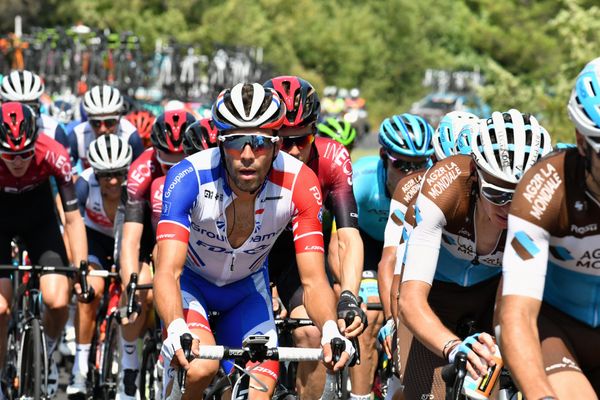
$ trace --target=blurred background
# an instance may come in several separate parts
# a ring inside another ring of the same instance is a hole
[[[598,1],[570,0],[344,0],[1,0],[0,5],[0,73],[5,74],[16,67],[30,69],[44,77],[50,97],[76,95],[100,81],[112,83],[150,110],[158,111],[166,99],[177,99],[193,104],[198,113],[205,113],[218,90],[240,81],[263,81],[274,75],[290,74],[304,77],[317,88],[324,104],[324,113],[344,116],[364,132],[375,131],[383,117],[409,111],[422,114],[435,126],[441,115],[455,109],[468,110],[485,118],[493,110],[505,110],[512,107],[535,114],[556,140],[573,142],[574,130],[567,117],[566,104],[575,76],[586,62],[600,55],[600,10]]]

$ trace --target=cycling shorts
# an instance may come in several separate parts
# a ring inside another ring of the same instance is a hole
[[[20,237],[20,242],[28,252],[31,262],[36,265],[65,266],[69,264],[56,210],[55,202],[51,189],[49,181],[48,181],[31,190],[16,194],[0,192],[0,208],[5,211],[0,214],[0,264],[12,264],[11,249],[11,240],[16,237]],[[8,271],[0,271],[0,278],[10,278],[12,274]],[[68,273],[62,272],[58,274],[66,275]]]
[[[368,271],[363,271],[362,278],[359,290],[359,296],[363,303],[375,302],[379,302],[379,296],[377,276],[373,271],[366,270]],[[369,299],[375,297],[378,299],[372,299],[370,302]]]
[[[368,270],[377,271],[379,262],[380,262],[383,249],[384,242],[374,239],[366,232],[359,228],[360,235],[363,242],[364,254],[364,270],[367,271]]]
[[[86,233],[88,244],[88,261],[101,267],[105,270],[111,270],[112,266],[114,263],[113,255],[114,251],[114,238],[113,238],[86,226]]]
[[[432,309],[446,327],[458,335],[463,337],[476,332],[459,332],[460,328],[464,321],[471,320],[475,322],[475,331],[493,334],[492,325],[495,297],[500,277],[495,277],[469,287],[463,287],[456,284],[434,280],[428,299],[428,302]],[[448,364],[447,360],[439,357],[414,338],[410,331],[404,325],[399,324],[398,331],[401,371],[402,380],[405,386],[404,391],[405,398],[410,399],[433,398],[442,400],[445,396],[445,384],[441,376],[441,369]]]
[[[591,383],[596,393],[600,393],[600,336],[600,327],[593,328],[586,324],[543,302],[538,319],[538,327],[546,375],[567,371],[573,371],[582,372]]]
[[[245,338],[251,335],[265,335],[269,337],[268,347],[277,347],[277,334],[273,316],[271,295],[267,268],[263,267],[255,273],[239,281],[220,287],[213,284],[193,272],[185,266],[180,281],[184,317],[191,331],[201,329],[214,334],[217,344],[226,346],[239,348]],[[277,380],[279,369],[277,361],[265,361],[254,372]],[[210,327],[207,316],[212,312],[218,312],[218,316],[214,319]],[[165,371],[166,380],[172,375],[171,371]],[[164,365],[169,366],[171,360],[164,359]]]

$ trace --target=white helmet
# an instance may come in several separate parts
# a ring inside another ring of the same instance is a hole
[[[353,98],[358,98],[360,95],[360,90],[357,88],[352,88],[349,93],[350,97]]]
[[[182,102],[178,100],[169,100],[164,107],[164,112],[171,111],[185,110],[185,104]]]
[[[492,117],[479,120],[478,129],[473,131],[471,141],[471,151],[476,164],[485,172],[504,181],[516,184],[527,170],[541,158],[552,150],[550,134],[538,123],[535,117],[528,114],[523,114],[514,108],[506,112],[493,112]]]
[[[219,131],[224,131],[241,128],[253,128],[278,130],[283,124],[286,114],[286,109],[284,104],[275,90],[270,88],[264,88],[260,83],[239,83],[232,88],[223,90],[219,95],[212,108],[213,121]],[[247,96],[242,96],[245,91]]]
[[[441,160],[457,153],[457,147],[456,147],[458,136],[466,125],[476,125],[479,119],[477,116],[471,113],[462,111],[453,111],[446,114],[441,120],[432,137],[432,141],[437,160]]]
[[[44,91],[44,85],[41,79],[38,75],[26,70],[22,71],[13,71],[8,75],[3,78],[0,90],[0,94],[4,100],[9,101],[29,102],[38,100]]]
[[[600,148],[600,58],[596,58],[588,63],[580,73],[577,78],[567,107],[570,118],[576,126],[578,132],[586,137],[586,140],[593,142],[596,147]]]
[[[123,106],[123,99],[118,89],[107,85],[102,85],[98,86],[95,86],[84,94],[83,107],[88,115],[111,114],[120,114]]]
[[[90,144],[87,155],[88,160],[94,171],[111,172],[121,170],[126,170],[129,166],[132,160],[132,148],[125,140],[118,136],[113,134],[109,134],[100,136]]]

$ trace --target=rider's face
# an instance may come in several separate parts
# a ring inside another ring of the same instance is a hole
[[[576,136],[577,140],[578,149],[581,156],[586,157],[588,152],[590,153],[590,172],[586,178],[586,186],[590,189],[592,193],[600,193],[600,151],[596,151],[596,150],[592,144],[588,142],[584,136],[577,132]]]
[[[225,156],[225,161],[232,185],[244,192],[252,193],[259,189],[265,180],[270,169],[274,155],[277,150],[278,143],[273,143],[270,138],[273,137],[273,131],[265,129],[238,129],[240,130],[230,131],[223,137],[230,137],[231,142],[219,142]],[[252,136],[257,136],[258,141],[252,142]],[[243,136],[237,135],[246,135],[247,140],[245,145]],[[241,148],[238,143],[242,143]]]

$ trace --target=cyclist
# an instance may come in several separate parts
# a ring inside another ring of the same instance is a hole
[[[153,186],[154,181],[165,174],[171,167],[184,158],[183,147],[184,132],[195,120],[191,114],[182,110],[166,112],[158,116],[153,126],[151,137],[153,147],[146,150],[130,167],[127,182],[127,199],[125,204],[119,255],[121,280],[124,289],[128,284],[131,273],[138,272],[138,283],[143,284],[151,282],[150,262],[155,243],[151,214],[152,199],[160,195],[160,186]],[[122,365],[122,377],[118,394],[120,399],[128,399],[136,396],[137,388],[136,381],[139,368],[139,361],[136,349],[137,340],[144,328],[150,296],[143,292],[139,294],[142,306],[141,313],[136,320],[122,328],[121,346],[123,350]],[[122,228],[118,225],[118,232]],[[122,300],[126,300],[123,295]]]
[[[86,157],[89,144],[99,136],[106,134],[115,134],[127,141],[132,147],[134,161],[143,151],[144,147],[140,137],[134,125],[124,118],[121,118],[123,103],[123,99],[118,89],[107,85],[94,86],[94,87],[85,93],[82,104],[84,110],[87,116],[87,121],[81,123],[73,129],[73,134],[69,135],[69,139],[71,150],[71,155],[74,165],[80,158],[85,168],[89,167]]]
[[[83,216],[86,229],[89,254],[88,259],[91,268],[110,270],[114,263],[113,255],[114,249],[114,223],[117,210],[121,197],[121,186],[125,180],[132,157],[131,147],[121,138],[112,134],[101,136],[90,144],[87,157],[91,167],[85,170],[76,182],[76,190],[79,203],[79,208]],[[88,278],[93,296],[84,302],[78,302],[77,306],[76,329],[76,350],[71,381],[66,391],[69,398],[85,398],[87,391],[86,385],[88,370],[88,360],[95,327],[97,310],[104,291],[104,278]]]
[[[189,393],[202,393],[217,371],[218,362],[197,359],[188,364],[180,345],[180,335],[191,332],[204,344],[215,344],[215,339],[207,319],[207,312],[216,310],[220,313],[216,327],[216,340],[225,345],[239,347],[246,336],[257,334],[269,335],[269,347],[276,345],[277,340],[269,289],[266,258],[277,237],[293,220],[296,254],[304,286],[305,303],[311,318],[323,333],[324,361],[329,368],[340,369],[353,353],[352,345],[339,332],[336,324],[335,298],[325,275],[321,226],[322,200],[318,179],[309,168],[286,153],[278,151],[277,131],[283,124],[286,109],[276,92],[257,83],[237,85],[220,93],[213,107],[213,119],[219,131],[219,148],[202,151],[181,162],[170,170],[166,180],[162,214],[157,231],[158,257],[156,277],[154,281],[158,311],[169,331],[162,348],[165,365],[187,368],[187,390],[184,399],[192,398]],[[278,365],[277,361],[265,361],[255,372],[269,388],[267,393],[255,390],[251,381],[249,399],[268,399],[272,395],[277,377]],[[346,350],[335,366],[331,357],[330,340],[336,337],[346,341]],[[165,388],[170,388],[174,375],[172,366],[165,370]],[[179,391],[175,381],[174,393]]]
[[[13,71],[4,77],[0,86],[0,92],[3,102],[20,102],[29,106],[34,112],[36,116],[36,124],[40,133],[44,134],[57,141],[69,151],[69,144],[66,133],[62,126],[54,118],[40,112],[41,105],[40,98],[44,92],[45,86],[41,79],[38,75],[26,70],[21,71]]]
[[[355,128],[348,122],[334,118],[328,118],[317,125],[318,132],[320,136],[327,137],[336,141],[344,146],[349,153],[352,151],[357,133]]]
[[[577,77],[568,105],[568,113],[575,126],[577,147],[560,151],[539,162],[523,178],[517,187],[508,219],[507,247],[503,259],[503,289],[500,310],[501,343],[503,355],[519,388],[528,399],[597,399],[600,395],[600,326],[598,293],[600,293],[599,261],[600,187],[600,114],[597,108],[600,91],[600,58],[589,62]]]
[[[496,348],[491,335],[494,304],[499,282],[509,206],[517,183],[525,172],[540,158],[551,150],[550,137],[533,116],[512,109],[507,112],[494,112],[490,118],[480,120],[471,140],[472,157],[467,155],[456,155],[437,162],[423,177],[419,194],[405,216],[405,224],[413,227],[406,245],[398,307],[401,321],[398,334],[405,398],[442,398],[445,391],[440,372],[442,366],[452,361],[458,351],[468,352],[468,372],[475,378],[486,372]],[[467,318],[473,320],[479,332],[462,340],[457,332],[462,320]]]
[[[148,111],[143,110],[139,111],[134,111],[126,115],[125,118],[134,125],[139,135],[142,140],[144,148],[147,148],[151,146],[151,142],[150,137],[153,125],[156,119],[154,115]]]
[[[53,118],[55,118],[66,134],[67,136],[71,133],[73,129],[79,122],[74,120],[74,109],[72,104],[68,100],[58,99],[51,104],[50,109],[50,113]],[[68,146],[68,139],[67,144]]]
[[[362,270],[362,244],[357,228],[357,209],[352,190],[352,165],[348,151],[340,144],[330,139],[316,136],[316,125],[320,110],[320,103],[316,91],[308,81],[295,76],[280,76],[267,81],[264,86],[275,90],[286,106],[286,114],[279,135],[282,142],[281,149],[306,164],[318,177],[324,207],[332,212],[336,219],[338,227],[339,247],[338,257],[342,266],[340,275],[342,293],[338,305],[338,315],[340,327],[347,336],[355,337],[365,328],[366,316],[358,306],[357,294]],[[303,302],[303,287],[296,260],[289,257],[293,250],[294,243],[292,230],[288,228],[277,240],[269,256],[270,277],[277,287],[277,291],[291,318],[309,318]],[[325,369],[315,362],[311,363],[306,362],[298,365],[297,376],[297,390],[300,397],[315,398],[320,395],[325,384]],[[293,335],[295,343],[298,347],[318,347],[321,339],[320,331],[315,327],[302,327],[294,330]],[[349,327],[345,327],[344,316],[352,310],[357,314]]]
[[[365,261],[364,266],[365,271],[377,271],[380,265],[385,265],[393,261],[395,254],[382,250],[398,244],[390,241],[390,237],[385,235],[386,224],[390,210],[391,194],[394,193],[399,181],[405,177],[430,166],[433,149],[431,145],[433,129],[423,117],[406,113],[387,118],[381,123],[378,138],[380,145],[379,156],[361,158],[356,164],[353,177],[354,183],[354,192],[358,206],[359,216],[359,227],[364,246]],[[377,361],[376,356],[376,338],[383,322],[383,314],[378,311],[368,311],[369,326],[365,333],[360,336],[360,348],[365,357],[361,357],[361,365],[368,365],[368,369],[358,377],[352,376],[353,384],[360,379],[368,394],[371,390]],[[361,286],[361,296],[364,302],[381,302],[375,279],[366,279]],[[385,309],[385,317],[390,317],[389,309]]]
[[[73,263],[77,265],[88,256],[84,224],[77,207],[77,200],[71,176],[71,166],[66,149],[57,142],[46,135],[40,135],[36,128],[35,113],[28,106],[15,102],[7,102],[0,107],[1,122],[0,127],[0,204],[5,211],[0,217],[0,242],[3,246],[0,255],[0,263],[8,264],[12,261],[10,243],[14,236],[19,236],[25,244],[32,262],[37,265],[69,265],[55,210],[55,204],[48,178],[55,177],[65,215],[65,230],[68,234]],[[48,395],[54,395],[58,386],[58,372],[52,356],[61,333],[68,317],[68,305],[70,297],[69,279],[63,274],[46,274],[41,277],[40,284],[45,311],[43,321],[49,361]],[[1,340],[0,361],[4,358],[6,342],[6,329],[10,317],[9,308],[13,285],[8,274],[3,274],[0,280],[0,335]]]

